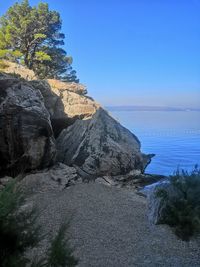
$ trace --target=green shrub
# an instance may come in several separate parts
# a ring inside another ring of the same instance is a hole
[[[66,233],[68,229],[69,225],[69,223],[63,223],[60,227],[55,237],[51,240],[49,250],[48,248],[47,254],[45,257],[41,258],[38,260],[36,259],[33,263],[32,261],[31,267],[74,267],[78,264],[78,260],[73,256],[73,251],[74,251],[71,247],[69,243],[69,239],[66,237]]]
[[[69,240],[66,237],[66,232],[68,228],[69,224],[64,223],[66,224],[62,224],[55,238],[52,240],[51,245],[49,249],[48,254],[47,266],[50,267],[65,267],[65,266],[69,267],[73,267],[77,265],[78,261],[78,260],[74,258],[73,254],[73,250],[70,246],[69,244]]]
[[[36,224],[37,214],[36,210],[33,208],[29,210],[23,208],[24,200],[23,193],[17,187],[16,182],[11,181],[4,189],[0,191],[0,261],[2,267],[24,267],[30,261],[23,255],[28,248],[32,248],[36,246],[40,240],[39,237],[39,231],[40,227]]]
[[[41,259],[36,262],[30,260],[25,253],[28,249],[35,248],[44,236],[41,236],[41,227],[37,224],[38,214],[37,210],[33,208],[28,209],[23,206],[25,202],[24,194],[17,185],[15,180],[10,183],[2,190],[0,192],[0,267],[24,267],[28,266],[35,267],[72,267],[76,266],[78,261],[73,256],[73,251],[69,245],[69,241],[66,237],[66,232],[70,224],[63,224],[59,229],[58,233],[50,243],[50,247],[46,255]]]
[[[183,170],[181,171],[178,170],[173,176],[170,176],[170,184],[176,194],[176,197],[169,194],[165,189],[161,189],[161,192],[157,191],[157,197],[161,197],[162,201],[165,201],[166,205],[165,210],[165,216],[163,222],[174,228],[176,235],[184,241],[188,241],[192,236],[200,231],[200,171],[196,165],[193,171],[189,173]]]

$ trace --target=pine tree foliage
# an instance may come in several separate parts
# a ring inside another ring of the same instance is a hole
[[[58,12],[49,10],[48,4],[40,2],[37,6],[31,7],[28,0],[24,0],[20,3],[16,3],[11,7],[8,10],[5,15],[1,17],[0,22],[0,59],[6,59],[18,62],[25,65],[30,69],[33,69],[40,78],[55,78],[68,80],[78,82],[75,71],[72,69],[70,60],[65,51],[61,48],[64,44],[65,35],[61,31],[62,21]]]

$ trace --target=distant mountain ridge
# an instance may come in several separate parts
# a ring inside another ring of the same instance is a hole
[[[174,107],[156,106],[125,106],[122,105],[118,106],[106,106],[106,109],[110,111],[200,111],[200,108],[184,108]]]

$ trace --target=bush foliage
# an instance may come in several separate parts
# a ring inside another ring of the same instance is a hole
[[[163,222],[174,228],[176,235],[184,241],[188,241],[192,236],[200,231],[200,170],[197,165],[191,173],[183,170],[181,171],[178,170],[173,176],[170,176],[170,184],[173,188],[173,189],[177,196],[170,196],[166,190],[162,189],[157,191],[157,197],[161,197],[163,202],[164,200],[167,204],[165,208],[165,217]]]
[[[77,265],[78,261],[78,260],[74,258],[73,254],[73,250],[69,245],[69,241],[65,236],[65,234],[68,228],[69,224],[65,223],[63,224],[62,224],[55,238],[52,240],[51,245],[48,251],[48,255],[47,266],[52,267],[65,267],[65,266],[69,267],[73,267]]]
[[[70,224],[65,223],[61,226],[56,236],[51,240],[49,249],[46,256],[36,262],[32,262],[26,255],[27,250],[36,247],[44,236],[41,236],[41,227],[37,224],[38,213],[36,208],[26,208],[24,205],[25,201],[24,194],[17,185],[16,180],[7,185],[4,189],[0,191],[0,267],[24,267],[28,266],[35,267],[71,267],[76,266],[78,261],[73,257],[73,251],[69,245],[69,241],[66,237],[66,232]]]
[[[28,259],[24,255],[25,251],[36,246],[40,240],[39,237],[39,233],[40,227],[36,224],[37,214],[36,209],[24,210],[22,206],[24,202],[24,198],[22,193],[16,186],[16,182],[10,182],[0,193],[0,251],[0,261],[2,267],[13,267],[17,266],[24,267],[28,263]]]

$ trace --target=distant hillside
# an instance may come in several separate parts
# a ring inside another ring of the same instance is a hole
[[[154,106],[107,106],[106,109],[110,111],[200,111],[200,108],[182,108],[172,107]]]

